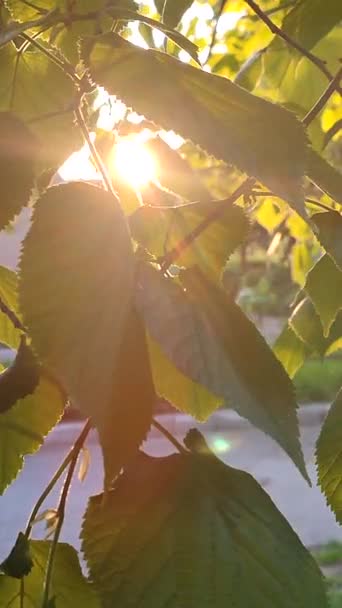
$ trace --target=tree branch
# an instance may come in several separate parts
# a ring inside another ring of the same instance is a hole
[[[154,418],[152,420],[152,425],[170,441],[176,448],[180,453],[184,453],[187,451],[184,446],[180,443],[178,441],[167,429]]]
[[[275,24],[254,0],[245,0],[246,3],[267,26],[271,31],[274,34],[278,36],[282,39],[290,46],[296,49],[297,51],[308,59],[321,70],[329,80],[333,80],[333,76],[327,68],[324,61],[306,49]],[[341,92],[340,88],[337,89]]]
[[[227,2],[227,0],[221,0],[221,2],[217,15],[215,16],[214,27],[213,29],[211,41],[208,53],[206,60],[207,63],[210,58],[216,42],[218,24],[223,12],[225,6]]]
[[[342,66],[338,71],[335,76],[321,96],[310,110],[302,120],[302,123],[307,127],[316,117],[321,111],[331,96],[339,87],[340,82],[342,78]]]
[[[57,511],[57,525],[54,534],[50,550],[46,569],[42,603],[42,608],[48,608],[49,602],[49,597],[53,571],[54,565],[54,560],[58,544],[60,534],[64,520],[67,498],[71,483],[75,470],[79,454],[91,427],[90,419],[88,420],[82,432],[75,443],[72,449],[70,459],[70,464],[63,487]]]
[[[220,205],[216,206],[211,213],[200,222],[196,227],[179,242],[179,244],[167,253],[162,258],[158,260],[161,265],[161,270],[163,273],[167,271],[171,264],[173,264],[179,257],[211,223],[219,219],[224,213],[226,207],[232,205],[241,196],[248,194],[255,184],[255,178],[248,178],[226,199],[222,200]]]
[[[86,438],[91,430],[91,422],[89,418],[86,423],[75,443],[64,459],[60,466],[55,473],[37,501],[31,513],[26,528],[25,535],[28,539],[30,536],[34,522],[43,503],[54,487],[71,461],[75,454],[75,452],[79,453],[82,448]]]

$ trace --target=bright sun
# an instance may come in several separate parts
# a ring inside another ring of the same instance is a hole
[[[155,180],[157,171],[155,159],[145,146],[143,141],[138,138],[124,138],[116,143],[113,155],[113,166],[119,177],[133,188],[139,191],[150,182]]]

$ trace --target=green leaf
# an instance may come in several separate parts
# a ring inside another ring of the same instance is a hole
[[[340,204],[342,204],[342,174],[332,166],[322,157],[313,150],[310,150],[308,157],[308,166],[307,175],[319,188],[325,192],[335,201]]]
[[[30,546],[29,541],[25,535],[20,531],[15,543],[15,544],[7,558],[0,564],[0,572],[10,577],[21,579],[26,576],[31,572],[33,565],[33,561],[30,552]]]
[[[113,606],[136,608],[177,608],[181,606],[192,608],[226,608],[231,605],[237,608],[294,608],[314,607],[323,608],[327,605],[322,576],[314,560],[268,496],[248,473],[223,465],[208,449],[200,434],[201,453],[174,454],[166,458],[153,458],[141,453],[134,467],[124,473],[113,491],[108,494],[104,504],[102,494],[90,499],[82,530],[82,546],[90,573],[91,579],[99,590],[105,608]]]
[[[204,423],[214,411],[221,405],[223,405],[223,398],[219,398],[208,391],[205,387],[194,381],[188,376],[182,373],[163,352],[158,343],[148,336],[148,345],[153,378],[157,394],[168,401],[179,410],[191,415],[197,420]]]
[[[162,5],[163,3],[162,19],[168,26],[172,27],[176,27],[181,20],[183,15],[188,8],[193,4],[193,0],[163,0]]]
[[[146,51],[131,44],[113,33],[86,40],[83,45],[82,56],[89,68],[93,80],[120,98],[129,106],[166,129],[173,129],[186,138],[192,140],[217,158],[236,165],[239,169],[259,179],[266,184],[276,193],[290,201],[303,213],[301,181],[305,170],[306,140],[303,128],[292,114],[281,108],[252,95],[226,79],[193,67],[161,52],[150,50]],[[270,129],[270,124],[277,124],[277,130]],[[138,81],[144,82],[144,87],[138,86]]]
[[[313,48],[321,38],[323,38],[342,18],[342,8],[339,0],[325,0],[323,5],[322,0],[303,0],[298,4],[296,4],[283,20],[282,28],[288,35],[295,38],[295,40],[309,50]],[[280,43],[279,39],[275,37],[274,44],[276,40]]]
[[[329,335],[326,338],[323,333],[323,328],[318,314],[310,298],[307,297],[301,300],[294,310],[289,320],[289,325],[300,339],[307,345],[310,350],[323,356],[329,354],[342,347],[340,340],[342,336],[342,311],[338,314],[330,329]]]
[[[138,276],[137,303],[151,336],[159,345],[163,352],[181,372],[200,384],[219,398],[225,399],[240,414],[277,441],[293,460],[303,475],[307,478],[299,441],[295,399],[292,385],[284,370],[255,327],[232,300],[214,283],[209,281],[199,270],[193,280],[189,272],[184,276],[186,292],[172,280],[165,278],[151,267],[142,266]],[[197,418],[198,411],[190,412]]]
[[[158,136],[145,142],[145,146],[156,159],[156,172],[158,181],[166,188],[178,194],[183,198],[189,201],[208,200],[210,196],[208,191],[194,170],[187,161],[180,155],[178,151],[171,148]]]
[[[92,586],[82,574],[76,550],[70,545],[63,543],[58,543],[55,555],[54,566],[52,578],[49,605],[59,608],[100,608],[100,603]],[[41,608],[44,578],[48,557],[51,547],[51,542],[43,541],[30,541],[30,550],[33,562],[33,566],[29,575],[24,578],[24,607]],[[20,608],[20,582],[8,576],[0,576],[0,608]]]
[[[334,262],[328,254],[324,254],[318,261],[308,274],[305,285],[305,290],[310,297],[315,308],[320,317],[323,328],[324,337],[328,337],[330,329],[339,311],[342,307],[342,271],[337,268]]]
[[[39,384],[40,376],[40,370],[38,362],[34,354],[29,346],[27,346],[25,338],[22,338],[18,352],[14,361],[7,369],[0,374],[0,415],[12,408],[18,400],[22,399],[33,393]]]
[[[56,385],[51,383],[48,379],[42,377],[39,385],[33,394],[19,401],[7,412],[0,415],[0,494],[3,494],[7,487],[15,478],[23,466],[24,456],[34,453],[41,447],[48,432],[53,428],[60,418],[63,412],[65,403],[60,391]]]
[[[133,238],[157,258],[162,257],[175,248],[190,234],[195,232],[207,217],[216,212],[223,211],[222,216],[218,216],[216,221],[208,222],[208,226],[199,235],[177,258],[177,265],[187,267],[198,264],[206,273],[213,275],[219,275],[229,256],[246,237],[249,229],[249,222],[242,209],[236,206],[226,206],[224,201],[193,203],[176,207],[164,207],[144,206],[139,208],[130,218],[130,226]]]
[[[19,347],[22,331],[17,327],[12,315],[11,316],[11,311],[20,321],[20,317],[18,308],[18,296],[17,292],[18,288],[17,281],[17,274],[13,271],[3,266],[0,266],[0,342],[14,349],[18,349]]]
[[[104,449],[107,477],[112,475],[116,456],[119,468],[132,447],[136,448],[136,435],[141,443],[148,428],[153,404],[153,386],[149,376],[148,355],[138,320],[132,321],[131,310],[131,293],[134,277],[134,262],[128,229],[122,210],[114,197],[104,190],[86,183],[71,183],[48,189],[35,206],[32,226],[25,240],[20,265],[20,298],[24,319],[36,350],[43,363],[48,366],[64,387],[74,405],[86,415],[92,417],[100,433]],[[130,441],[125,441],[128,433],[117,425],[117,418],[128,425],[136,410],[137,414],[136,426]],[[131,365],[134,361],[141,377],[136,372],[136,387],[131,386]],[[136,353],[130,327],[131,321],[137,336]],[[140,415],[138,396],[134,394],[135,388],[142,399]],[[129,405],[124,396],[132,399]]]
[[[311,352],[310,347],[300,339],[293,329],[287,324],[286,324],[277,339],[273,347],[273,352],[282,364],[289,377],[293,378]]]
[[[318,473],[318,481],[329,505],[335,514],[337,521],[342,524],[342,429],[342,388],[337,395],[328,413],[318,439],[316,449],[316,458]]]
[[[27,51],[20,53],[12,43],[0,48],[0,111],[12,110],[23,122],[30,123],[30,129],[38,138],[41,144],[40,161],[49,167],[59,165],[67,158],[70,153],[82,145],[80,133],[74,122],[73,110],[76,91],[70,78],[54,63],[46,55],[30,47]],[[69,137],[64,137],[67,132]]]
[[[0,112],[0,172],[1,194],[0,219],[0,230],[6,226],[24,206],[28,204],[32,188],[33,188],[38,154],[38,145],[36,139],[26,125],[12,113],[8,112]]]
[[[327,212],[314,214],[311,219],[318,228],[318,239],[328,253],[333,259],[338,267],[342,270],[342,215],[336,211],[332,210]]]

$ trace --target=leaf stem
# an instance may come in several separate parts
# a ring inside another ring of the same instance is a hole
[[[172,443],[180,453],[187,453],[187,451],[185,448],[165,427],[154,418],[152,420],[152,425]]]
[[[81,433],[75,443],[71,451],[69,467],[63,487],[57,511],[57,515],[58,519],[50,550],[46,569],[42,603],[42,608],[48,608],[49,597],[55,558],[59,538],[64,521],[66,503],[71,483],[75,470],[79,454],[83,446],[85,440],[91,428],[90,418],[85,425]]]
[[[218,24],[221,17],[224,9],[227,2],[227,0],[221,0],[221,5],[220,3],[219,9],[215,17],[211,40],[206,62],[208,62],[212,54],[213,49],[216,43]]]
[[[34,522],[42,505],[62,475],[74,456],[75,452],[79,453],[91,428],[91,421],[88,419],[81,433],[77,439],[74,445],[68,453],[39,498],[38,499],[31,513],[26,528],[25,535],[28,539],[30,536]]]
[[[220,205],[216,206],[211,213],[210,213],[189,233],[172,249],[162,257],[159,261],[161,265],[161,270],[164,274],[168,269],[180,256],[199,236],[211,223],[219,219],[224,213],[226,207],[232,205],[240,196],[248,194],[255,184],[255,179],[249,177],[226,199],[222,200]]]
[[[308,59],[321,70],[329,80],[333,80],[333,76],[327,68],[324,61],[312,53],[292,38],[272,21],[269,17],[254,0],[244,0],[247,4],[261,20],[265,23],[272,33],[284,40],[288,45],[296,49],[297,51]],[[338,87],[339,91],[340,87]]]
[[[339,86],[340,82],[342,78],[342,66],[338,71],[333,79],[329,84],[325,90],[317,101],[302,120],[302,123],[307,127],[316,117],[321,111],[331,96]]]

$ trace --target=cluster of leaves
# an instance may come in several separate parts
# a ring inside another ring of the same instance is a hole
[[[336,118],[335,97],[340,89],[339,79],[331,75],[336,69],[335,39],[342,16],[341,1],[253,2],[205,3],[215,17],[211,41],[207,39],[206,70],[196,41],[197,17],[186,28],[187,14],[195,14],[204,3],[165,0],[149,11],[133,1],[8,0],[0,10],[0,173],[1,191],[0,230],[28,203],[33,207],[31,226],[23,245],[18,273],[0,268],[0,341],[18,351],[14,364],[0,375],[0,492],[4,492],[21,468],[24,456],[38,449],[69,401],[90,420],[48,488],[68,469],[51,541],[30,541],[35,514],[0,568],[0,607],[19,606],[65,607],[69,605],[151,607],[204,606],[323,607],[326,602],[323,581],[314,561],[263,490],[249,475],[219,463],[198,433],[187,435],[178,455],[153,460],[138,451],[150,428],[158,395],[202,422],[225,403],[278,442],[309,482],[300,443],[296,401],[291,378],[310,354],[328,355],[342,346],[342,175],[325,158],[322,107]],[[221,280],[231,254],[249,238],[254,221],[266,227],[274,240],[289,232],[296,241],[300,290],[296,305],[272,351]],[[90,131],[96,128],[99,87],[145,118],[154,136],[149,145],[159,152],[161,181],[143,195],[143,206],[125,189],[107,173],[108,145],[116,132],[91,142]],[[58,542],[75,463],[91,425],[97,427],[104,458],[104,494],[90,499],[81,534],[90,580],[83,578],[74,549]],[[340,392],[330,411],[316,448],[320,483],[339,521],[341,516]],[[102,178],[102,185],[78,182],[52,186],[50,179],[68,155],[79,147],[83,135]],[[175,130],[185,142],[179,152],[172,151],[159,136],[162,130]],[[149,48],[137,47],[129,38],[133,22]],[[237,20],[221,37],[219,23],[226,17]],[[315,85],[310,97],[300,91],[312,78]],[[163,39],[159,47],[150,30],[160,30]],[[217,49],[224,41],[227,50],[218,58]],[[310,250],[312,264],[301,263]]]

